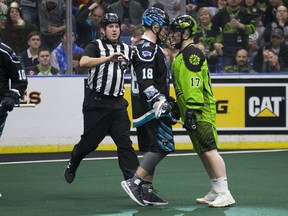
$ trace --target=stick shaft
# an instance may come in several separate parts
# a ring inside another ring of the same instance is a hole
[[[172,121],[179,124],[184,125],[184,122],[173,118],[171,118]]]
[[[14,106],[17,108],[27,108],[25,107],[30,108],[28,107],[33,108],[35,107],[35,104],[31,103],[27,104],[19,104]]]

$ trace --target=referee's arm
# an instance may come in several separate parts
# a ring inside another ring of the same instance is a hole
[[[112,55],[105,57],[95,57],[83,56],[80,60],[80,67],[86,67],[90,68],[93,67],[98,66],[107,62],[113,61],[114,62],[122,61],[118,58],[121,57],[123,57],[123,54],[121,53],[113,53]]]

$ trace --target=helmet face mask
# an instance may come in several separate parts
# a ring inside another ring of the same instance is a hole
[[[193,37],[196,34],[197,30],[197,23],[193,17],[188,15],[181,15],[171,21],[170,28],[170,33],[169,35],[171,46],[177,49],[180,49],[183,41]],[[184,36],[185,34],[185,38]],[[180,41],[179,39],[180,37]]]
[[[160,41],[156,43],[161,43],[162,41],[162,43],[166,42],[167,39],[169,34],[169,26],[165,26],[167,25],[163,26],[161,29],[160,27],[157,33],[155,33],[157,36],[157,40],[158,40]]]
[[[174,48],[176,49],[180,49],[181,47],[181,45],[183,41],[182,37],[183,33],[179,31],[172,31],[170,30],[169,36],[169,40],[171,48],[174,49]]]

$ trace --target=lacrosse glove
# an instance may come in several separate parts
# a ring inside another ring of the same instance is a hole
[[[15,90],[10,90],[10,91],[4,94],[4,97],[1,102],[1,110],[3,111],[7,111],[11,112],[13,109],[15,105],[15,104],[19,104],[20,102],[20,95],[19,91]]]
[[[178,105],[176,101],[173,97],[169,96],[167,100],[171,107],[171,109],[170,113],[172,117],[172,118],[171,122],[173,126],[175,124],[178,122],[173,121],[173,119],[178,120],[180,119],[181,115],[180,116],[180,111]]]
[[[184,127],[187,131],[191,131],[196,129],[196,114],[195,110],[187,109],[189,110],[186,110],[185,114]]]
[[[153,98],[148,101],[148,104],[152,104],[152,106],[155,111],[155,115],[156,119],[159,119],[162,113],[169,113],[171,111],[171,107],[169,103],[167,101],[164,95],[162,94],[156,94]]]

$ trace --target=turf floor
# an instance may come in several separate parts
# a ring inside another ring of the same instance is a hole
[[[288,216],[288,151],[262,152],[242,152],[238,153],[223,152],[222,155],[226,163],[230,189],[236,201],[235,206],[217,209],[195,203],[195,198],[205,195],[210,190],[210,183],[198,157],[194,155],[168,156],[157,167],[154,183],[154,187],[159,191],[159,197],[169,200],[169,205],[160,207],[154,206],[141,207],[132,202],[124,192],[120,185],[122,178],[118,165],[117,159],[107,159],[101,158],[82,161],[75,180],[72,184],[68,184],[64,181],[63,174],[67,162],[63,160],[53,161],[47,161],[7,163],[0,163],[0,191],[3,196],[0,200],[0,216],[105,216],[109,215],[114,216],[163,216],[201,216]]]

